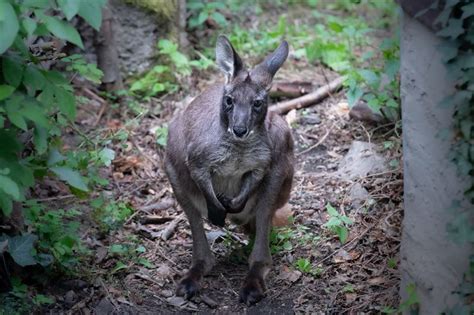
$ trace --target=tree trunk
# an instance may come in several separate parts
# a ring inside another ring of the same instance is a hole
[[[189,45],[189,42],[187,37],[186,28],[187,17],[186,0],[177,0],[177,19],[176,23],[177,27],[178,44],[181,50],[186,51]]]
[[[455,200],[466,201],[463,192],[467,187],[467,180],[459,177],[456,167],[449,157],[450,150],[454,136],[443,137],[439,134],[445,130],[452,130],[454,108],[444,108],[439,105],[442,100],[453,92],[454,85],[442,61],[443,55],[439,48],[442,41],[430,30],[410,16],[403,14],[401,33],[401,88],[403,135],[404,175],[404,203],[405,209],[401,247],[401,260],[400,267],[402,283],[400,288],[402,299],[406,301],[410,295],[407,288],[414,283],[419,301],[419,314],[440,314],[462,300],[454,292],[463,281],[463,274],[469,270],[469,256],[472,252],[472,247],[468,245],[458,245],[448,238],[446,225],[454,219],[454,214],[449,210]]]
[[[112,11],[110,8],[110,2],[102,9],[102,24],[99,32],[97,32],[94,41],[96,47],[98,67],[102,70],[104,75],[102,81],[107,91],[113,91],[123,89],[123,83],[119,67],[119,59],[118,52],[115,40],[114,28],[114,19]]]

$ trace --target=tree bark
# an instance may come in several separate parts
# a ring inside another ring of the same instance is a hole
[[[123,89],[123,83],[119,67],[119,58],[115,38],[114,27],[115,21],[110,5],[112,5],[108,2],[102,11],[102,24],[99,32],[97,32],[94,41],[96,47],[97,55],[98,67],[102,70],[104,75],[102,81],[107,91],[114,91]]]

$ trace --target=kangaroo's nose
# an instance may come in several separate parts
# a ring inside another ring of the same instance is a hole
[[[234,126],[233,129],[234,134],[238,137],[239,137],[239,138],[244,136],[247,132],[247,128],[245,127]]]

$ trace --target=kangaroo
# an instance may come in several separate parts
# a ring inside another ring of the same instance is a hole
[[[288,43],[284,40],[277,49],[251,70],[247,70],[239,56],[228,39],[221,35],[216,42],[216,63],[225,75],[225,83],[214,85],[194,99],[169,125],[165,165],[166,172],[178,202],[186,214],[190,224],[193,241],[193,257],[190,269],[178,284],[176,294],[189,299],[198,292],[202,278],[211,271],[215,261],[207,240],[203,226],[203,217],[218,226],[224,226],[226,217],[236,223],[242,225],[256,237],[249,260],[249,271],[240,291],[240,301],[250,305],[262,299],[265,293],[265,278],[272,264],[269,240],[272,219],[276,211],[288,202],[294,171],[293,139],[287,123],[279,115],[268,110],[268,95],[274,75],[288,57]]]

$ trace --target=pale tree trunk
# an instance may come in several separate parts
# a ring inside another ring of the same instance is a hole
[[[454,83],[450,78],[442,59],[443,55],[439,47],[443,41],[435,35],[435,31],[431,30],[404,12],[402,19],[401,38],[401,85],[404,161],[404,203],[405,211],[401,247],[401,259],[400,268],[402,281],[400,288],[402,300],[408,300],[407,288],[412,284],[416,286],[416,294],[419,299],[419,314],[438,314],[453,307],[457,303],[462,302],[454,292],[462,282],[464,273],[469,270],[469,257],[472,252],[472,247],[468,245],[458,245],[448,238],[447,224],[453,220],[453,214],[449,210],[455,200],[466,201],[463,193],[467,187],[467,180],[459,177],[456,167],[448,156],[455,137],[441,137],[442,130],[452,131],[454,108],[444,108],[439,105],[442,100],[454,91]]]

